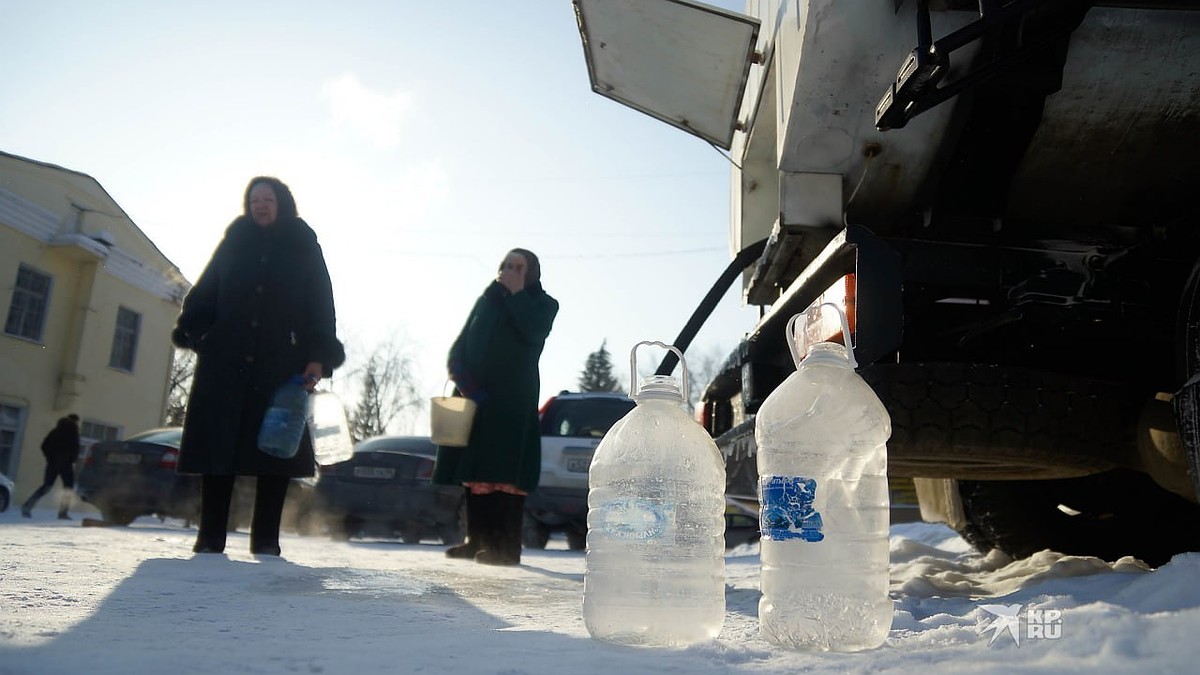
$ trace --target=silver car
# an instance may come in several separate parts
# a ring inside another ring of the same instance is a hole
[[[540,414],[542,467],[538,489],[527,497],[522,537],[524,547],[544,549],[553,531],[565,532],[569,549],[582,550],[586,543],[587,517],[588,473],[593,454],[600,441],[612,426],[634,408],[636,402],[627,395],[610,392],[594,392],[576,393],[564,391],[548,400],[543,406]]]

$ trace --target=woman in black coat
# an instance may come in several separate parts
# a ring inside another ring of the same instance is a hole
[[[295,201],[288,187],[276,178],[258,177],[251,180],[244,195],[244,212],[228,228],[203,273],[186,297],[172,337],[176,346],[196,351],[197,361],[185,419],[178,472],[202,475],[202,500],[199,533],[193,550],[198,553],[223,552],[231,500],[236,476],[257,476],[250,545],[253,554],[279,555],[279,527],[290,478],[314,475],[315,460],[310,438],[304,433],[298,453],[288,460],[270,456],[257,448],[258,430],[273,392],[293,375],[303,375],[308,391],[345,361],[344,347],[335,335],[335,313],[331,284],[321,248],[313,231],[298,215]]]
[[[466,486],[468,542],[446,550],[449,558],[471,558],[483,564],[518,565],[521,553],[521,530],[525,496],[538,486],[541,466],[538,397],[540,388],[539,359],[560,305],[542,289],[540,264],[536,255],[526,249],[513,249],[507,254],[494,281],[490,283],[475,304],[461,332],[450,350],[448,368],[458,391],[478,404],[467,447],[438,447],[433,479],[435,483]]]

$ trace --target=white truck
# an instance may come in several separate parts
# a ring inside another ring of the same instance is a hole
[[[1133,554],[1156,566],[1180,551],[1200,550],[1198,381],[1200,376],[1200,211],[1191,190],[1200,188],[1200,9],[1195,2],[1036,0],[749,0],[744,14],[685,0],[573,0],[593,89],[729,151],[732,165],[730,265],[684,327],[675,345],[685,348],[729,283],[740,278],[746,303],[761,307],[760,318],[704,393],[704,422],[727,456],[730,495],[755,494],[753,422],[759,405],[793,368],[783,337],[786,320],[816,300],[839,302],[848,310],[859,369],[887,405],[895,429],[888,447],[890,475],[914,478],[923,518],[948,523],[983,551],[995,547],[1019,558],[1045,548],[1112,559]]]

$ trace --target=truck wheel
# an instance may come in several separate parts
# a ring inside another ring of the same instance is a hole
[[[1143,473],[1126,470],[1114,470],[1094,475],[1068,479],[996,481],[958,481],[966,525],[958,532],[982,553],[997,548],[1015,558],[1023,558],[1045,549],[1071,555],[1095,556],[1110,562],[1124,556],[1133,556],[1155,567],[1165,564],[1177,553],[1200,550],[1200,507],[1160,487]]]

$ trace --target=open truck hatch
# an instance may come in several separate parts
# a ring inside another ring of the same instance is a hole
[[[757,19],[696,2],[681,0],[573,0],[591,84],[594,91],[699,137],[727,151],[739,126],[737,117],[753,61],[760,24]]]

